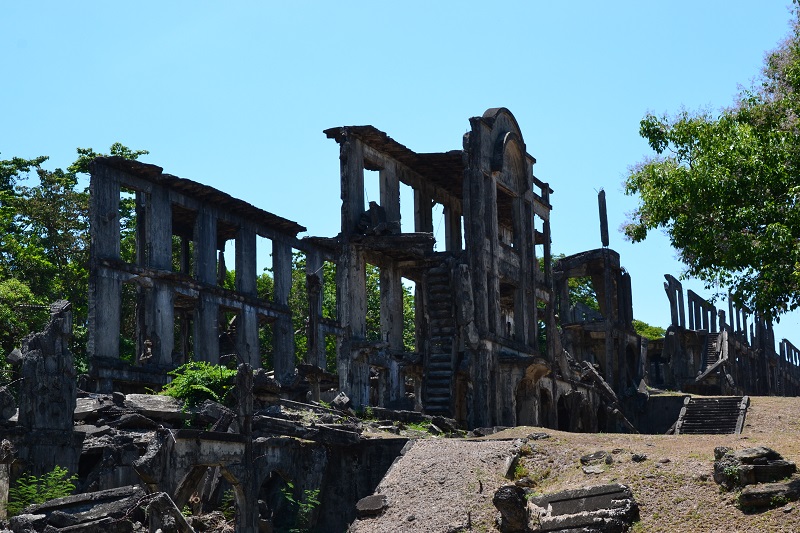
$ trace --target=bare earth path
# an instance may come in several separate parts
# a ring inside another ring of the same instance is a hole
[[[641,519],[633,530],[637,532],[800,532],[800,501],[759,513],[747,514],[735,506],[735,493],[721,492],[712,478],[714,447],[723,446],[739,449],[757,446],[769,446],[791,461],[800,462],[800,398],[753,397],[743,435],[679,435],[578,434],[520,426],[479,440],[428,439],[419,441],[391,469],[376,491],[387,496],[388,507],[381,517],[356,521],[350,529],[355,532],[403,532],[496,531],[494,520],[496,515],[491,499],[495,489],[509,481],[503,478],[513,439],[544,430],[552,436],[548,439],[531,441],[533,453],[521,461],[531,477],[539,482],[534,490],[544,493],[614,482],[630,485],[641,511]],[[581,456],[599,450],[613,452],[614,462],[598,474],[584,474],[579,461]],[[630,460],[634,453],[647,455],[647,459],[639,464]]]

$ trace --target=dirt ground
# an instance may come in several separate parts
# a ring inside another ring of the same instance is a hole
[[[800,532],[800,502],[792,502],[782,507],[758,513],[745,513],[736,506],[736,493],[721,491],[712,478],[715,446],[726,446],[737,449],[758,446],[772,447],[790,461],[800,462],[800,398],[752,397],[744,432],[740,435],[678,435],[581,434],[531,427],[517,427],[474,441],[443,439],[428,439],[417,442],[386,476],[376,491],[387,496],[388,507],[381,517],[356,521],[351,530],[355,532],[416,532],[497,531],[491,497],[498,487],[509,482],[504,476],[514,440],[536,432],[547,432],[551,438],[531,441],[532,453],[522,458],[521,465],[536,482],[535,491],[546,494],[563,490],[615,482],[629,485],[640,507],[641,519],[634,527],[633,532]],[[580,456],[600,450],[611,452],[615,461],[598,474],[584,474],[579,461]],[[647,460],[638,463],[630,460],[634,453],[647,455]]]

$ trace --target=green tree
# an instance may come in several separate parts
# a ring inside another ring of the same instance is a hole
[[[20,158],[0,161],[0,280],[17,280],[30,290],[32,303],[67,299],[73,303],[74,336],[72,349],[80,366],[85,363],[86,324],[88,312],[88,261],[89,249],[88,204],[89,196],[88,189],[79,187],[79,174],[88,172],[89,161],[100,155],[89,148],[77,148],[78,158],[66,169],[47,170],[42,166],[49,158],[42,156],[28,160]],[[109,154],[134,159],[148,152],[131,150],[117,142],[109,150]],[[6,323],[0,323],[0,336],[13,334]],[[22,185],[32,174],[37,178],[35,185]]]
[[[647,339],[653,340],[663,338],[667,331],[662,327],[654,326],[642,321],[635,319],[632,320],[633,326],[636,333]]]
[[[644,240],[650,231],[659,228],[664,230],[686,267],[685,274],[702,280],[708,289],[731,286],[734,301],[770,319],[800,306],[800,132],[800,19],[796,8],[790,35],[776,50],[768,54],[760,78],[749,88],[741,91],[734,105],[717,113],[681,111],[674,116],[647,114],[640,123],[640,132],[656,154],[631,168],[625,182],[625,193],[639,196],[639,205],[624,228],[625,233],[634,243]]]

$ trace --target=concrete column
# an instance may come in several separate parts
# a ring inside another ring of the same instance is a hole
[[[194,328],[194,354],[195,360],[207,361],[213,364],[219,364],[219,307],[214,298],[207,294],[201,293],[199,297],[195,312],[193,324]]]
[[[401,278],[397,269],[393,267],[387,267],[380,270],[380,279],[381,307],[380,311],[381,339],[389,342],[389,350],[393,352],[403,352],[403,294]],[[381,399],[385,402],[395,402],[403,398],[405,390],[403,376],[401,375],[399,363],[395,358],[389,357],[389,365],[387,369],[387,377],[386,397]]]
[[[256,234],[254,230],[250,228],[240,227],[237,231],[236,237],[235,256],[235,285],[237,291],[252,296],[256,296]]]
[[[194,278],[202,284],[216,286],[217,269],[217,219],[208,211],[201,209],[198,213],[195,223],[193,240],[195,245]],[[201,291],[197,304],[194,317],[194,353],[195,359],[209,362],[215,364],[219,364],[219,307],[215,298]]]
[[[291,317],[287,315],[281,315],[273,325],[274,341],[274,355],[275,377],[282,383],[286,383],[293,378],[295,366],[293,327]],[[275,303],[281,305],[288,306],[288,301],[292,279],[292,249],[290,244],[277,240],[273,240],[273,266],[275,297]]]
[[[317,250],[307,251],[306,264],[306,275],[309,306],[308,349],[307,362],[325,370],[327,366],[325,348],[325,340],[321,322],[323,311],[323,300],[322,295],[324,287],[323,266],[323,260],[321,255]]]
[[[87,347],[90,357],[118,357],[121,304],[121,280],[113,273],[96,267],[90,271],[89,290],[89,338]],[[108,169],[98,164],[90,183],[91,198],[90,209],[91,235],[91,262],[106,259],[119,259],[120,255],[119,211],[120,193],[119,183]]]
[[[98,169],[92,176],[90,184],[91,202],[90,206],[91,240],[91,249],[92,257],[98,259],[120,259],[120,226],[119,221],[120,187],[119,183],[108,169],[98,165]]]
[[[340,380],[340,388],[346,392],[352,400],[355,409],[359,409],[369,404],[369,366],[353,345],[366,339],[366,289],[365,262],[362,254],[352,245],[346,245],[337,268],[337,283],[340,321],[346,329],[338,360],[338,369]]]
[[[150,249],[148,266],[158,269],[172,271],[172,213],[168,190],[156,186],[150,196],[150,201],[147,211],[147,239]]]
[[[173,293],[171,287],[156,282],[151,291],[152,304],[148,306],[151,316],[145,319],[149,325],[150,339],[153,344],[153,353],[156,362],[167,365],[172,363],[172,354],[174,347],[174,329],[175,325]]]
[[[205,210],[199,210],[196,220],[194,231],[195,252],[194,275],[197,280],[201,283],[209,285],[215,285],[217,272],[217,222],[216,218]]]
[[[462,247],[461,214],[450,206],[444,206],[445,232],[445,237],[446,251],[460,251]]]
[[[121,312],[121,291],[122,284],[116,273],[105,269],[99,269],[93,275],[90,284],[89,315],[89,342],[88,351],[91,356],[119,358],[119,343]],[[102,336],[98,332],[103,332]]]
[[[237,351],[242,360],[254,368],[261,368],[261,361],[259,349],[258,328],[258,315],[255,309],[248,305],[243,305],[237,317],[236,336]]]
[[[389,163],[386,168],[380,170],[380,205],[385,209],[387,223],[397,222],[399,224],[401,218],[400,209],[400,184],[394,163]]]
[[[342,211],[342,234],[348,236],[355,231],[365,210],[364,197],[364,167],[363,146],[359,139],[348,136],[347,140],[340,145],[340,168]]]
[[[341,389],[350,397],[354,407],[358,409],[369,404],[369,367],[352,343],[364,340],[366,335],[366,296],[365,263],[362,254],[348,242],[350,236],[356,229],[364,209],[364,167],[363,146],[358,138],[349,135],[340,146],[340,172],[342,208],[342,226],[341,233],[344,240],[341,254],[337,267],[337,315],[345,330],[337,363]]]
[[[415,188],[414,193],[415,232],[422,232],[433,233],[432,204],[432,200],[430,196]]]

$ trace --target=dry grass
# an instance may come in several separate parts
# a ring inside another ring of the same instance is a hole
[[[800,531],[800,502],[793,502],[784,507],[747,515],[735,505],[735,493],[721,492],[712,477],[715,446],[726,446],[737,449],[758,446],[769,446],[793,462],[800,462],[800,398],[752,397],[744,433],[740,435],[657,435],[579,434],[547,430],[552,438],[533,442],[533,453],[522,460],[531,477],[540,480],[535,490],[544,493],[614,482],[619,482],[630,486],[640,506],[641,519],[633,531],[642,532],[759,532]],[[599,450],[612,451],[615,461],[600,474],[584,475],[579,460],[581,456]],[[518,427],[493,435],[492,439],[524,436],[541,428]],[[647,454],[647,460],[638,464],[631,460],[632,453]]]

